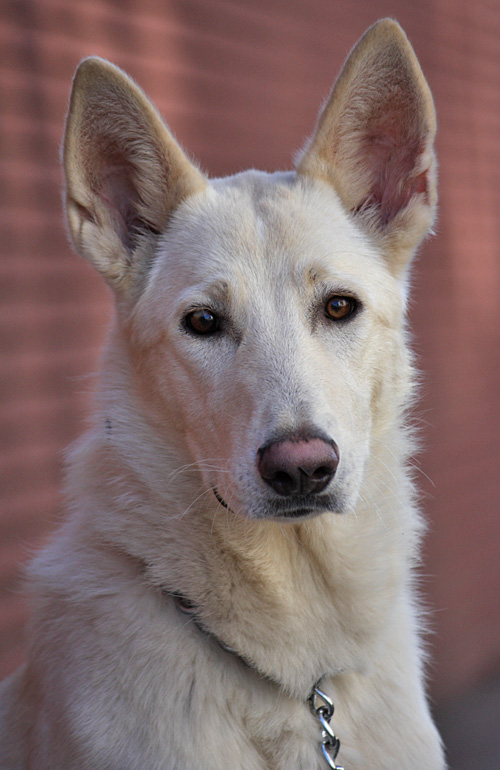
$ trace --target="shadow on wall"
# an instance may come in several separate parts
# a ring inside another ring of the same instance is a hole
[[[436,710],[435,717],[446,747],[450,770],[498,770],[500,755],[500,732],[498,728],[500,716],[500,676],[476,688],[461,698],[457,698],[451,703]]]

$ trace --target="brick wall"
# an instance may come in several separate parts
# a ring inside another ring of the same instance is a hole
[[[498,612],[500,523],[497,512],[500,487],[498,414],[500,381],[500,257],[499,192],[500,156],[500,8],[487,0],[386,1],[350,0],[129,0],[0,0],[0,245],[0,674],[9,672],[22,658],[22,630],[27,616],[20,586],[20,567],[54,527],[63,509],[59,495],[63,449],[82,429],[99,348],[109,313],[109,297],[93,270],[69,252],[60,211],[59,144],[72,74],[79,59],[92,53],[107,57],[128,70],[152,97],[180,139],[210,173],[221,174],[252,166],[268,169],[288,168],[291,155],[312,129],[316,112],[350,47],[369,24],[382,15],[396,15],[411,38],[436,97],[440,125],[441,207],[438,238],[426,244],[417,268],[413,310],[416,344],[426,375],[421,412],[426,450],[420,459],[424,500],[431,522],[424,572],[426,593],[435,609],[433,692],[442,700],[500,664],[500,616]]]

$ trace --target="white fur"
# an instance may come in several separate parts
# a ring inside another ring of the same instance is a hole
[[[418,608],[413,577],[422,527],[407,466],[413,446],[404,418],[412,393],[412,367],[405,341],[406,264],[433,217],[435,202],[432,147],[433,121],[426,86],[407,40],[394,22],[384,21],[371,30],[356,49],[337,85],[334,111],[328,106],[296,172],[269,175],[253,171],[209,183],[191,166],[138,88],[110,64],[89,60],[76,78],[66,137],[67,197],[71,234],[79,251],[95,263],[115,292],[118,313],[104,352],[98,400],[91,429],[71,452],[66,490],[72,515],[30,568],[33,612],[27,665],[4,684],[0,712],[0,768],[7,770],[316,770],[327,767],[319,749],[319,729],[304,701],[318,678],[337,706],[332,724],[342,743],[339,759],[347,770],[443,770],[442,750],[424,696]],[[366,51],[393,51],[394,45],[413,75],[422,106],[422,151],[413,165],[426,180],[413,183],[411,201],[395,192],[383,226],[376,222],[379,209],[364,201],[374,173],[369,165],[359,205],[346,207],[349,161],[330,179],[317,170],[338,160],[325,158],[324,136],[333,142],[346,78],[373,77],[373,67],[362,67]],[[257,473],[257,451],[274,436],[300,431],[306,424],[335,439],[341,462],[328,490],[334,508],[290,522],[272,515],[270,500],[276,497]],[[226,319],[223,334],[198,338],[186,332],[181,321],[194,307],[208,307]],[[346,323],[334,323],[324,316],[325,301],[334,294],[356,295],[363,309]],[[176,608],[171,592],[178,592],[194,602],[207,635]],[[115,110],[126,104],[119,130],[99,107],[104,97]],[[238,650],[239,656],[223,650],[214,637]],[[155,193],[164,203],[149,215]],[[216,501],[214,487],[229,507]]]

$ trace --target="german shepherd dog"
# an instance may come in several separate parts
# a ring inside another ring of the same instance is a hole
[[[407,415],[415,377],[404,333],[409,261],[434,220],[436,202],[433,101],[411,46],[397,23],[385,19],[368,30],[349,57],[293,171],[270,174],[252,170],[224,179],[209,180],[186,156],[141,90],[118,68],[98,58],[84,59],[75,76],[64,142],[67,223],[76,251],[94,264],[115,295],[116,314],[105,347],[92,427],[70,454],[66,487],[70,517],[28,570],[32,609],[26,665],[5,682],[1,691],[1,770],[319,770],[343,766],[348,770],[443,770],[443,752],[424,694],[420,615],[413,577],[422,529],[407,461],[414,448]]]

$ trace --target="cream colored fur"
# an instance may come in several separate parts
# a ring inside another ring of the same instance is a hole
[[[92,426],[70,455],[66,488],[71,516],[30,568],[32,611],[27,665],[3,684],[0,711],[0,767],[4,770],[320,770],[326,766],[319,747],[319,729],[304,701],[317,679],[336,702],[333,725],[343,744],[338,760],[347,770],[443,770],[441,743],[430,717],[424,694],[419,612],[413,576],[422,529],[407,465],[413,444],[404,419],[412,394],[412,365],[405,341],[406,270],[414,250],[433,222],[436,197],[433,146],[435,123],[432,99],[408,41],[396,23],[386,19],[370,29],[351,54],[295,171],[270,175],[255,171],[209,182],[186,157],[141,91],[117,68],[96,58],[83,61],[75,78],[64,148],[68,224],[76,250],[94,263],[115,294],[117,313],[102,357],[102,374]],[[274,437],[303,430],[308,425],[335,440],[341,457],[323,509],[293,520],[275,514],[276,493],[263,483],[256,469],[257,451]],[[191,334],[184,319],[195,308],[206,308],[223,318],[222,332],[206,337]],[[332,295],[356,296],[359,312],[342,323],[328,319],[323,308]],[[176,608],[171,592],[183,594],[195,604],[206,635]],[[223,651],[216,637],[240,654]]]

